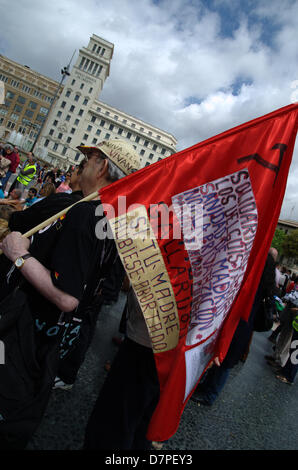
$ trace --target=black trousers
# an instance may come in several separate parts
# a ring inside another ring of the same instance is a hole
[[[114,360],[108,376],[101,390],[87,425],[84,448],[86,450],[145,450],[150,449],[150,442],[146,438],[146,434],[151,418],[159,399],[159,383],[152,349],[140,345],[126,338],[123,342]]]
[[[102,303],[102,299],[97,305],[87,308],[84,312],[79,335],[74,345],[66,355],[66,356],[59,360],[59,368],[57,376],[67,384],[73,384],[77,377],[79,370],[85,359],[86,354],[90,346],[95,332],[97,319],[101,309]],[[67,343],[66,348],[67,350]]]

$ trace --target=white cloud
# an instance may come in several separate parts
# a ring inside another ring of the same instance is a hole
[[[154,3],[150,0],[87,0],[83,3],[79,0],[21,0],[0,0],[1,14],[0,46],[1,53],[59,81],[60,68],[67,64],[74,51],[88,44],[89,37],[94,33],[115,44],[110,76],[99,99],[172,133],[178,140],[178,149],[185,148],[230,128],[290,103],[292,94],[291,83],[298,78],[297,22],[298,12],[298,0],[272,0],[268,8],[268,0],[256,0],[243,3],[235,0],[198,1],[166,0]],[[295,193],[297,179],[298,157],[296,150],[288,183],[287,198],[291,198]]]

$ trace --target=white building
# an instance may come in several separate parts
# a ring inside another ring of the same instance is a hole
[[[109,75],[114,46],[113,44],[93,34],[87,48],[80,49],[77,61],[73,67],[61,93],[52,107],[35,148],[35,154],[44,153],[44,147],[47,151],[47,161],[52,164],[66,167],[81,160],[81,153],[76,150],[77,145],[85,145],[96,146],[100,141],[111,138],[119,138],[129,140],[139,153],[141,157],[142,166],[155,162],[176,152],[176,139],[170,134],[126,113],[101,102],[98,98],[106,80]]]

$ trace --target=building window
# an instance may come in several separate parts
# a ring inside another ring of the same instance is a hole
[[[61,133],[58,134],[58,139],[61,140],[63,136],[63,134]]]
[[[135,128],[135,124],[133,122],[131,125],[132,128]]]
[[[92,144],[95,145],[96,145],[97,141],[97,140],[95,137],[92,141]]]
[[[65,119],[66,121],[70,121],[71,116],[69,115],[67,115]]]
[[[117,120],[118,120],[118,116],[116,115],[114,115],[114,119]]]
[[[54,151],[57,151],[58,147],[58,143],[54,143],[53,148]]]
[[[155,143],[153,146],[153,150],[156,151],[157,149],[157,145]]]
[[[150,153],[148,158],[152,160],[152,159],[154,156],[154,154]]]
[[[87,140],[88,138],[88,134],[84,134],[83,139],[83,140]]]
[[[96,134],[96,135],[100,135],[101,134],[101,130],[99,129],[97,129]]]
[[[49,143],[49,139],[46,139],[44,143],[44,146],[47,147]]]
[[[75,161],[78,161],[81,155],[80,151],[79,153],[78,151],[75,156]]]
[[[14,129],[15,125],[15,123],[13,123],[10,121],[8,121],[7,126],[7,128]]]
[[[41,115],[37,115],[36,120],[36,121],[43,122],[45,119],[45,117]]]
[[[7,99],[13,99],[15,95],[16,94],[10,91],[7,91],[6,96]]]
[[[75,83],[75,79],[73,79],[71,83],[71,85],[74,85]]]
[[[91,121],[93,123],[97,122],[96,121],[96,116],[92,116]]]
[[[80,116],[82,116],[84,111],[85,110],[80,109],[79,113],[77,114]]]
[[[150,142],[146,140],[144,143],[144,146],[147,147],[148,147],[149,143]]]
[[[65,155],[67,151],[67,147],[64,147],[62,151],[62,155]]]
[[[144,132],[144,128],[141,127],[140,130],[142,132]]]
[[[136,136],[135,141],[136,142],[138,143],[140,141],[140,137],[138,136]]]
[[[74,125],[79,125],[80,120],[78,119],[77,118],[74,122]]]
[[[68,89],[66,92],[66,97],[69,97],[71,93],[70,89],[69,91]]]
[[[128,122],[126,121],[128,120],[124,119],[121,121],[125,124]]]
[[[74,98],[75,101],[78,101],[80,97],[79,93],[78,95],[77,93]]]
[[[87,105],[88,104],[88,100],[86,97],[83,102],[83,105]]]
[[[72,141],[71,137],[68,137],[67,139],[67,143],[71,143],[71,139]]]
[[[26,100],[23,96],[19,95],[21,96],[18,96],[17,101],[22,104],[23,104],[27,101]]]
[[[151,131],[150,131],[148,131],[148,135],[150,135],[151,137],[152,133]]]
[[[72,134],[74,134],[76,129],[74,128],[72,128],[70,132]]]
[[[145,153],[145,151],[143,148],[140,152],[140,154],[142,157]]]
[[[75,110],[75,106],[73,105],[72,105],[69,110],[71,112],[73,112]]]
[[[25,116],[29,118],[32,118],[34,113],[33,111],[27,109],[25,113]]]
[[[129,139],[131,138],[132,134],[129,132],[128,132],[126,137]]]
[[[57,117],[61,117],[62,115],[62,111],[58,111],[57,113]]]
[[[118,134],[121,135],[122,135],[123,131],[123,129],[121,128],[118,129]]]
[[[80,88],[81,89],[85,88],[84,87],[84,83],[81,83]]]
[[[160,140],[161,138],[161,136],[157,135],[157,139]]]
[[[40,107],[39,112],[40,114],[47,115],[48,113],[48,108],[42,107]]]
[[[164,155],[166,151],[166,149],[164,148],[162,148],[161,153],[162,154]]]
[[[18,114],[12,113],[11,112],[10,118],[12,121],[17,122],[19,118]]]
[[[87,130],[89,132],[93,131],[92,130],[92,126],[90,125],[88,125]]]
[[[23,108],[21,106],[17,105],[14,106],[14,111],[17,113],[21,113]]]
[[[66,102],[64,100],[61,104],[61,108],[64,108],[66,106]]]
[[[57,120],[54,120],[53,125],[56,126],[57,126],[58,122]]]
[[[54,133],[54,129],[52,129],[49,131],[49,135],[51,135],[51,137]]]
[[[109,130],[113,131],[112,130],[114,129],[114,125],[112,124],[109,125]]]
[[[110,138],[110,134],[108,133],[105,135],[105,139],[109,139]]]
[[[93,92],[93,88],[92,86],[89,90],[89,93],[92,93]]]
[[[105,121],[103,120],[100,121],[100,126],[104,127],[103,126],[105,125]]]

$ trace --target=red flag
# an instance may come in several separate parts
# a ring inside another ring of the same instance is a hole
[[[115,212],[108,215],[119,253],[143,312],[151,339],[160,383],[160,399],[151,421],[147,436],[149,440],[164,441],[177,431],[181,415],[189,397],[209,364],[217,356],[223,361],[240,318],[247,320],[249,315],[278,219],[283,199],[297,131],[298,119],[298,105],[294,104],[280,109],[218,135],[145,168],[101,190],[101,201],[113,205]]]

